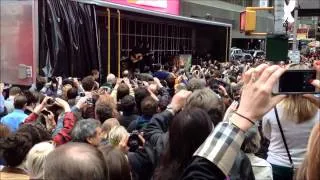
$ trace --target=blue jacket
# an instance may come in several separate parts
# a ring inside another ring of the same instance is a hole
[[[148,123],[152,117],[153,116],[149,117],[143,115],[141,116],[140,116],[135,120],[130,123],[127,129],[130,134],[133,130],[137,130],[139,131],[145,127],[146,127]]]
[[[10,113],[2,118],[0,121],[2,125],[3,124],[6,125],[10,130],[12,132],[16,132],[19,127],[20,124],[24,122],[24,120],[29,116],[23,112],[25,111],[19,109],[15,109],[12,113]]]
[[[169,73],[165,71],[156,71],[158,72],[154,72],[153,75],[155,77],[156,77],[161,80],[166,80],[166,79],[169,75]]]

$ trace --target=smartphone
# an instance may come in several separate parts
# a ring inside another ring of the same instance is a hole
[[[315,88],[311,83],[312,80],[316,79],[316,70],[287,70],[280,78],[276,84],[273,88],[273,94],[312,94],[317,93]]]
[[[50,105],[54,104],[55,102],[55,98],[52,98],[51,100],[51,98],[47,100],[47,104]]]
[[[51,113],[50,112],[46,110],[42,110],[41,113],[46,116],[47,116]]]

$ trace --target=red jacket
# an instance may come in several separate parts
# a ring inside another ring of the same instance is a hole
[[[64,117],[63,124],[63,128],[53,137],[53,141],[58,145],[61,145],[68,142],[72,139],[70,135],[71,132],[74,126],[76,120],[74,114],[71,112],[67,112]],[[34,121],[38,118],[38,115],[34,113],[32,113],[25,119],[25,123],[30,123]]]

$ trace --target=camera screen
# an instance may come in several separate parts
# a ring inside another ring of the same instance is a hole
[[[315,88],[314,86],[310,84],[311,80],[317,79],[316,78],[316,71],[314,70],[308,70],[292,71],[288,70],[290,71],[286,71],[280,78],[279,83],[279,91],[280,93],[287,92],[311,92],[315,92]]]

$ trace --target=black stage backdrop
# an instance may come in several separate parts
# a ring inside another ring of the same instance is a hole
[[[98,53],[99,51],[97,37],[97,27],[95,5],[84,4],[68,0],[41,0],[39,3],[39,74],[48,76],[79,77],[83,77],[90,74],[92,69],[99,69],[99,62],[100,62]]]

